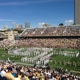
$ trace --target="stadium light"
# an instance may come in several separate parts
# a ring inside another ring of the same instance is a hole
[[[68,23],[68,20],[65,20],[65,24],[67,27]]]
[[[69,20],[70,26],[73,22],[73,20]]]
[[[42,26],[46,23],[43,22],[38,24],[40,25],[38,26],[42,27],[44,27]]]
[[[14,27],[15,29],[15,26],[16,22],[12,22],[13,29]]]

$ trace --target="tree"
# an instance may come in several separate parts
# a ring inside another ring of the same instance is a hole
[[[64,24],[62,23],[60,23],[59,26],[64,26]]]

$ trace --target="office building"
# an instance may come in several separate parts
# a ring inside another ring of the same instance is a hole
[[[16,23],[15,28],[22,28],[22,24],[17,24]]]
[[[47,23],[44,23],[42,26],[42,27],[47,28],[47,27],[51,27],[51,25]]]
[[[80,0],[74,0],[74,22],[75,24],[79,24],[80,26]]]
[[[29,22],[25,22],[25,28],[30,28],[30,23]]]

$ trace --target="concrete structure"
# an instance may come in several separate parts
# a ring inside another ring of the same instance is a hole
[[[80,26],[80,0],[74,0],[74,22],[75,24],[79,24]]]
[[[25,28],[30,28],[30,23],[29,22],[25,22]]]
[[[3,33],[7,38],[5,39],[9,40],[13,40],[17,39],[18,31],[8,30],[0,33]]]

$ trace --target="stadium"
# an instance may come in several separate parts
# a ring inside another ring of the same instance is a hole
[[[5,35],[0,32],[0,80],[80,80],[80,24],[79,26],[80,22],[79,19],[76,19],[80,17],[79,16],[76,11],[79,11],[76,8],[80,6],[79,5],[77,1],[79,1],[80,0],[75,0],[75,16],[74,24],[72,25],[65,25],[67,26],[60,24],[62,25],[52,27],[48,24],[44,24],[48,26],[47,27],[33,28],[26,28],[22,30],[19,31],[19,35],[15,35],[15,36],[14,40],[9,40],[8,38],[8,34],[11,34],[9,35],[10,39],[12,37],[11,33],[15,33],[13,29],[12,28],[10,33],[7,33],[5,32],[7,31],[1,31],[4,32],[7,34]],[[10,73],[7,75],[5,74]],[[76,5],[77,3],[78,5],[78,6]],[[11,76],[11,77],[9,76],[10,74]],[[74,25],[77,24],[79,25]],[[17,32],[16,34],[18,34]],[[13,36],[14,38],[14,35]]]
[[[76,75],[80,75],[80,27],[78,26],[74,27],[76,26],[58,26],[60,27],[55,27],[39,28],[31,28],[27,29],[27,27],[19,36],[19,40],[12,41],[4,40],[2,39],[5,39],[4,35],[0,34],[0,40],[1,38],[0,45],[1,46],[0,51],[1,52],[0,55],[1,55],[0,59],[1,61],[6,60],[12,64],[13,62],[13,60],[16,64],[20,65],[35,66],[40,68],[44,68],[43,69],[47,67],[47,65],[49,70],[49,67],[55,71],[58,70],[69,72],[70,72]]]

